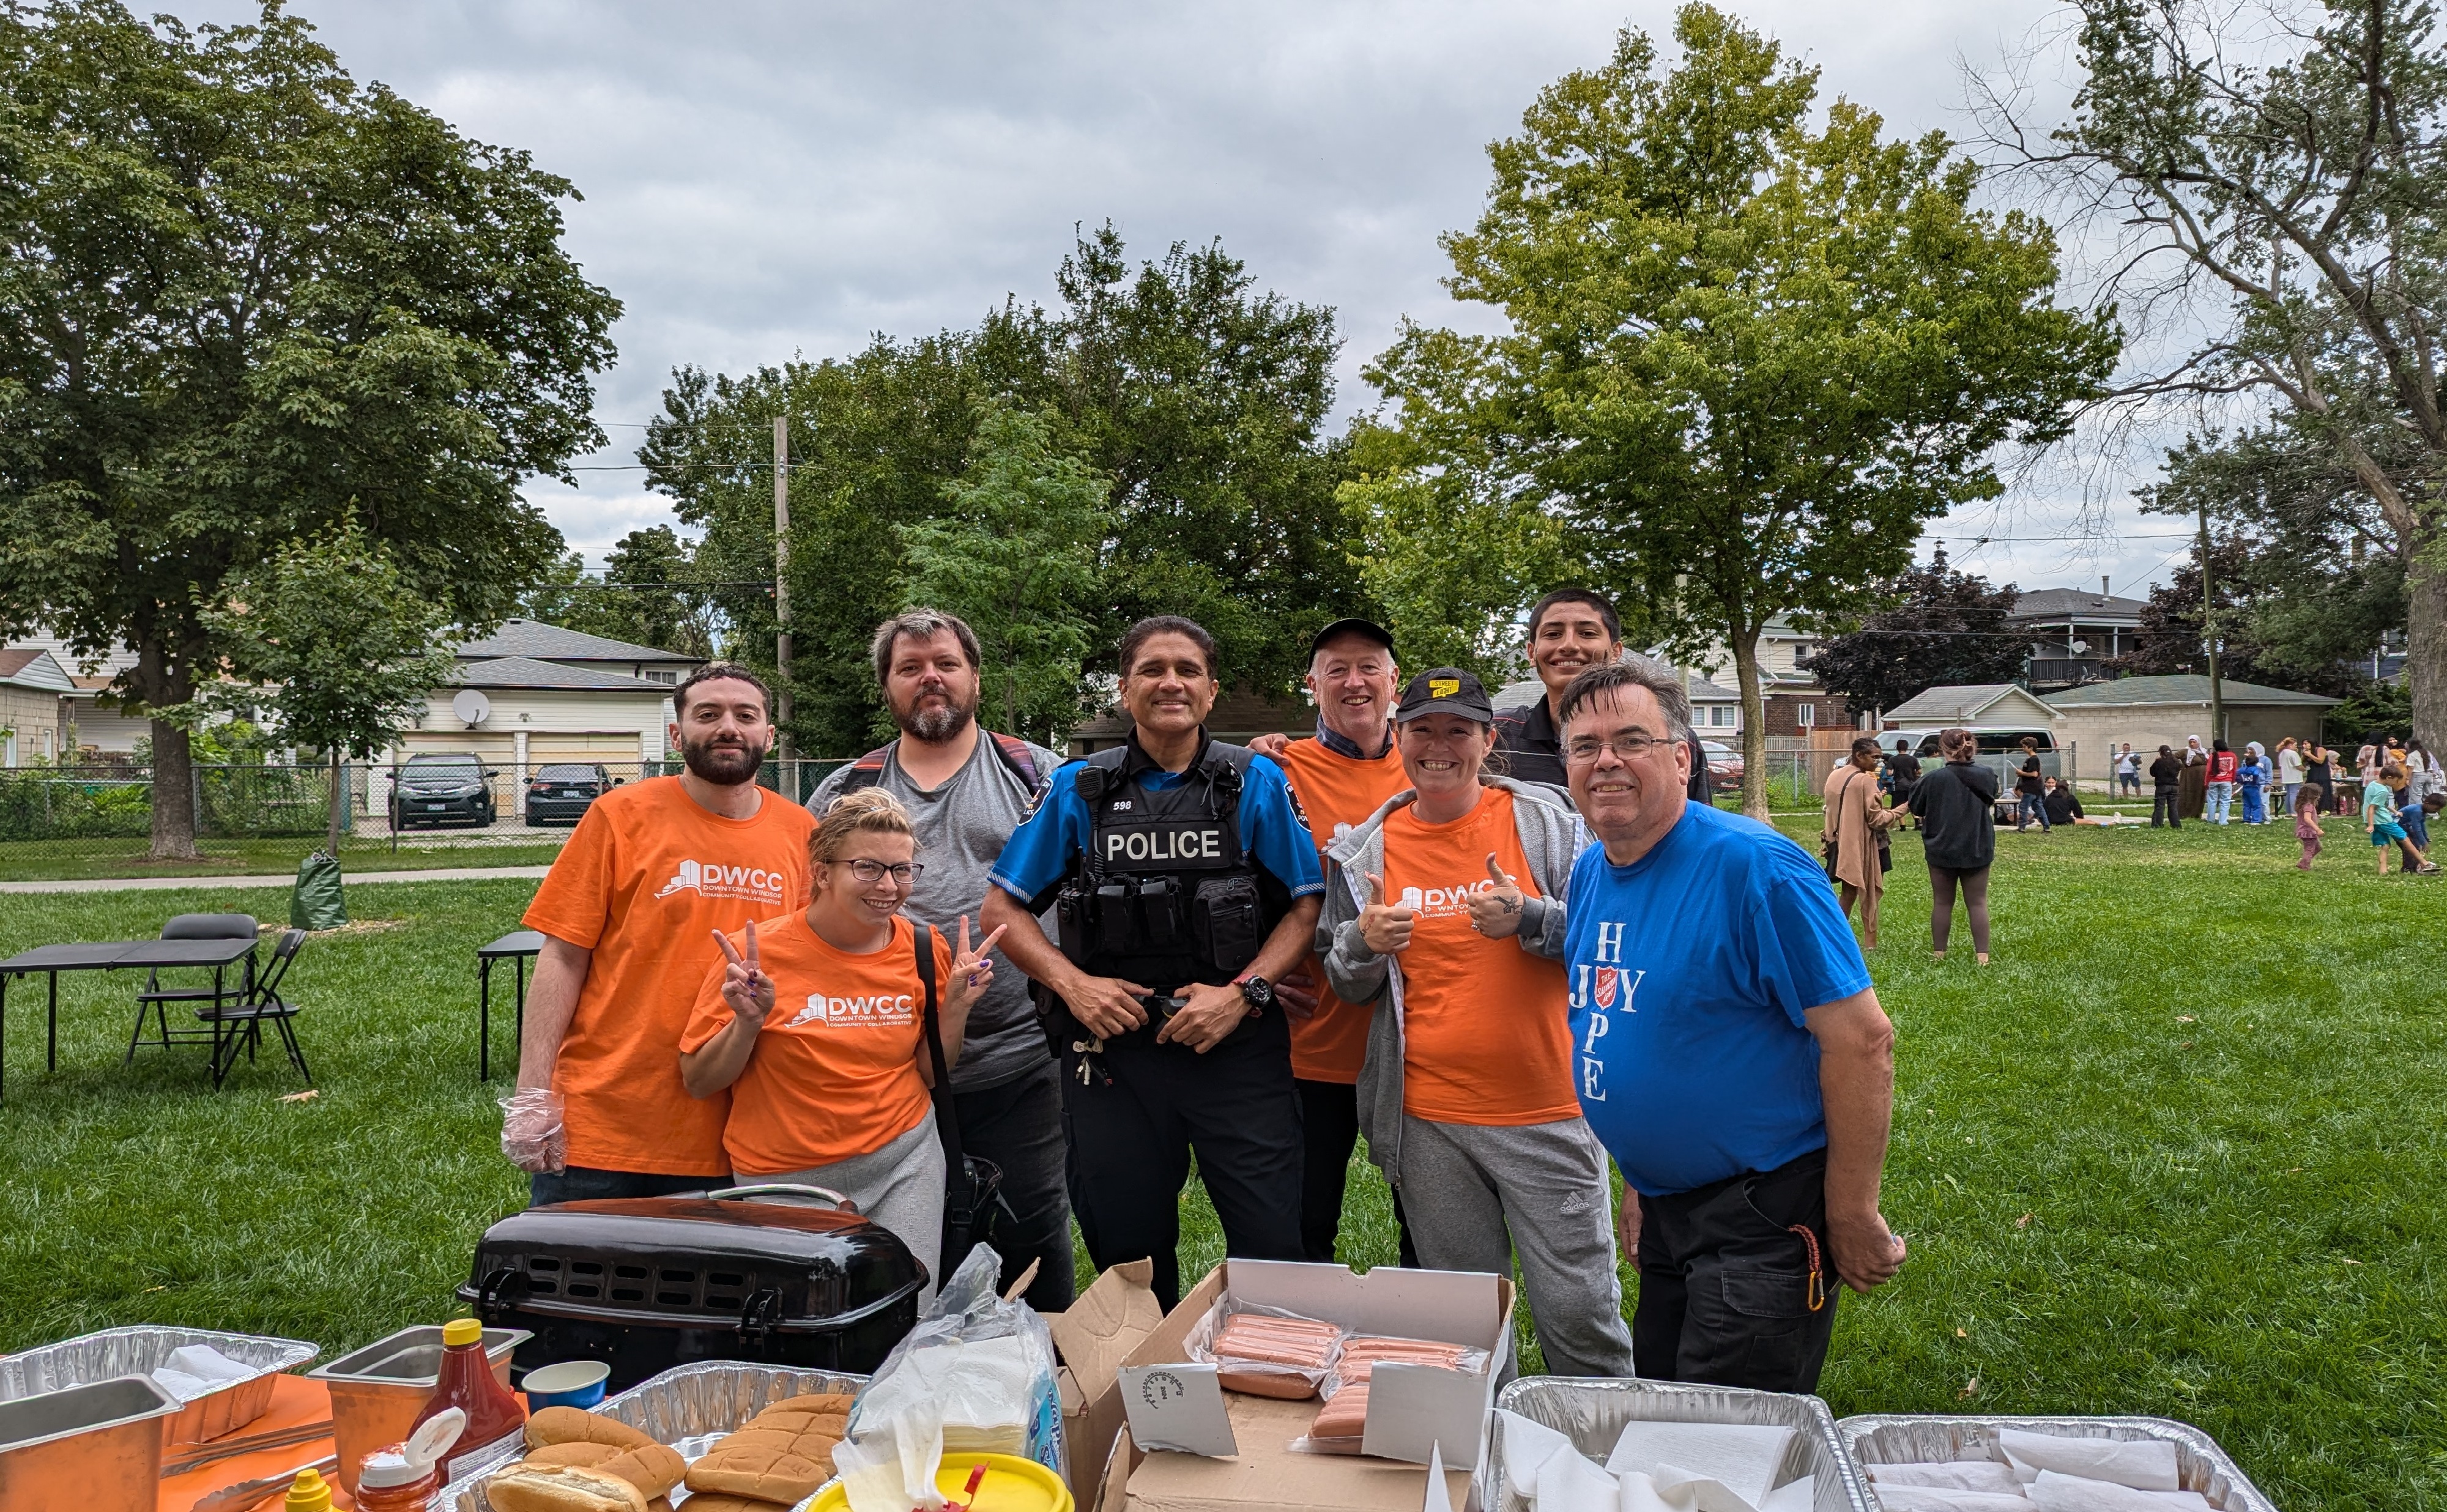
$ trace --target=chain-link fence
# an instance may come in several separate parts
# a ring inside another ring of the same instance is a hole
[[[117,764],[0,768],[0,880],[151,875],[285,872],[324,842],[331,818],[335,772],[328,765],[193,765],[190,780],[199,860],[164,863],[149,859],[155,779],[147,766]],[[681,770],[680,762],[535,761],[489,765],[466,756],[436,756],[390,764],[348,764],[335,774],[341,790],[341,856],[354,869],[538,864],[551,860],[593,803],[617,786]],[[802,802],[843,759],[767,761],[758,781],[791,801]]]

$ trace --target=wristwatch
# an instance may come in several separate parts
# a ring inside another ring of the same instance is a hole
[[[1247,1005],[1251,1017],[1260,1014],[1275,1003],[1275,992],[1272,985],[1264,977],[1252,975],[1242,979],[1237,983]]]

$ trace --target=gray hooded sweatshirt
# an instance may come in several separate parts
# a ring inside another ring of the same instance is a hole
[[[1356,1088],[1358,1122],[1374,1162],[1398,1188],[1405,1046],[1399,957],[1375,954],[1361,936],[1358,918],[1366,901],[1367,877],[1384,875],[1384,823],[1390,813],[1415,801],[1415,791],[1406,790],[1390,800],[1365,822],[1335,841],[1324,852],[1329,871],[1315,945],[1329,986],[1345,1003],[1375,1002],[1367,1049]],[[1552,786],[1492,777],[1488,784],[1512,794],[1516,832],[1540,897],[1525,898],[1517,942],[1525,950],[1560,961],[1565,950],[1569,879],[1575,860],[1592,839],[1564,795]]]

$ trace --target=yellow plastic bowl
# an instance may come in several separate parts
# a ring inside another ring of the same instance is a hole
[[[1075,1512],[1075,1503],[1065,1483],[1053,1471],[1030,1459],[990,1453],[946,1455],[937,1474],[937,1488],[955,1507],[965,1503],[976,1512]],[[847,1512],[847,1490],[837,1483],[816,1497],[808,1512]],[[982,1462],[987,1471],[972,1501],[966,1500],[969,1478]]]

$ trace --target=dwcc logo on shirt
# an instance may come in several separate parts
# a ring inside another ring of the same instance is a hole
[[[784,879],[780,873],[760,868],[737,866],[695,860],[680,860],[676,875],[654,895],[657,899],[671,897],[681,890],[692,890],[704,898],[740,898],[778,904],[784,896]]]
[[[916,1021],[916,998],[910,994],[843,997],[810,994],[804,1009],[781,1027],[790,1028],[815,1021],[844,1028],[864,1028],[906,1025]]]

